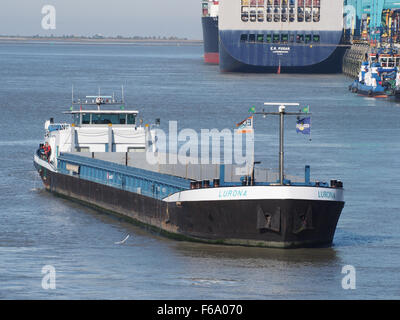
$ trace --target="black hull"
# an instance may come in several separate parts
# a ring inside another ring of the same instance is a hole
[[[54,193],[115,214],[132,219],[136,224],[149,226],[170,237],[212,243],[251,246],[287,248],[326,246],[331,245],[339,217],[345,202],[337,201],[276,200],[199,201],[193,202],[167,202],[72,176],[50,171],[35,164],[42,178],[47,190]]]

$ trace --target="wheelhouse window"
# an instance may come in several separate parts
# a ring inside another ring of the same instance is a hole
[[[288,34],[282,34],[281,37],[281,43],[288,43]]]
[[[111,124],[116,125],[135,124],[135,120],[136,116],[135,114],[117,113],[85,113],[87,114],[82,114],[82,124]]]
[[[311,42],[312,36],[311,38],[311,34],[306,34],[305,37],[305,42],[306,44]]]
[[[249,42],[254,43],[256,38],[255,34],[249,34]]]
[[[320,42],[320,35],[313,35],[313,42],[318,43]]]
[[[127,117],[127,124],[130,125],[134,125],[136,122],[136,115],[134,114],[128,114]]]
[[[240,42],[247,42],[248,37],[247,34],[241,34],[240,38]]]
[[[272,41],[272,35],[271,34],[267,34],[266,37],[265,43],[266,42],[267,43],[271,43]]]
[[[257,42],[259,43],[263,43],[264,41],[264,35],[262,34],[258,34],[257,37]]]
[[[82,114],[82,124],[90,124],[91,120],[91,114]]]
[[[278,34],[274,34],[273,37],[273,43],[279,43],[280,39],[280,35]]]

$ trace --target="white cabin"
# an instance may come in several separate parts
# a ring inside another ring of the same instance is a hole
[[[51,120],[46,121],[45,128],[45,142],[48,142],[52,151],[51,153],[50,162],[56,162],[56,156],[63,152],[144,152],[146,145],[146,129],[137,123],[137,119],[138,111],[126,110],[78,110],[64,113],[72,115],[72,121],[70,124],[64,123],[55,123]]]

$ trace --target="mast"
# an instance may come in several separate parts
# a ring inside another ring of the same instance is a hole
[[[284,121],[285,107],[286,106],[283,105],[279,106],[280,122],[280,133],[279,146],[280,144],[279,151],[279,176],[280,184],[283,184],[284,178]]]
[[[283,186],[285,177],[284,174],[284,119],[285,115],[294,115],[298,116],[303,115],[311,115],[310,113],[298,112],[286,112],[286,106],[300,106],[300,103],[264,103],[264,105],[269,106],[279,106],[279,112],[256,112],[255,114],[263,115],[264,119],[268,115],[278,115],[280,118],[279,132],[280,130],[279,139],[279,184]]]

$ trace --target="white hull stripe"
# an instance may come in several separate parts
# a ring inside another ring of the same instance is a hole
[[[187,190],[175,193],[163,199],[163,201],[170,202],[203,201],[214,201],[237,200],[283,200],[287,199],[300,200],[338,201],[344,201],[343,189],[313,187],[301,186],[243,186],[241,187],[231,187],[209,188]]]

